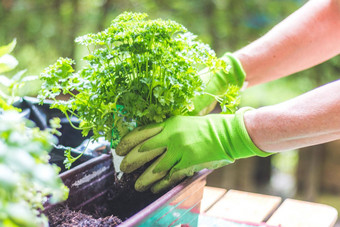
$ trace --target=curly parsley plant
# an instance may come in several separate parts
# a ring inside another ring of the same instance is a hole
[[[171,20],[147,20],[147,14],[125,12],[114,19],[109,27],[105,30],[96,34],[90,34],[77,38],[76,42],[87,47],[90,54],[84,56],[85,65],[76,72],[73,67],[74,61],[67,58],[61,58],[54,64],[45,69],[40,78],[44,81],[40,95],[41,99],[50,99],[54,100],[53,108],[59,108],[67,117],[76,116],[80,121],[79,128],[85,137],[91,129],[93,133],[92,140],[103,136],[115,146],[123,135],[137,125],[143,125],[155,122],[160,122],[174,115],[184,115],[193,110],[193,98],[204,91],[204,85],[199,74],[202,68],[208,67],[210,71],[226,69],[226,63],[216,57],[214,51],[207,45],[198,40],[196,36],[191,33],[183,26]],[[55,98],[61,94],[67,94],[71,96],[70,100],[62,101]]]

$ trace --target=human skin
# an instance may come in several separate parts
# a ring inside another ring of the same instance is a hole
[[[252,86],[270,81],[312,67],[333,57],[340,53],[340,0],[311,0],[298,10],[276,26],[265,35],[249,45],[236,52],[235,56],[240,60],[247,76],[248,86]],[[265,151],[274,152],[304,147],[340,139],[340,79],[288,101],[275,105],[261,108],[247,112],[244,116],[245,124],[249,134],[256,146]]]
[[[320,87],[288,101],[275,105],[269,106],[246,112],[244,116],[245,125],[250,136],[255,145],[263,151],[274,152],[299,148],[332,141],[340,138],[340,80],[328,84]]]
[[[335,56],[340,53],[340,0],[311,0],[280,23],[273,28],[266,34],[257,40],[237,51],[234,54],[241,62],[244,69],[247,75],[246,80],[248,83],[248,87],[274,80],[314,66]]]

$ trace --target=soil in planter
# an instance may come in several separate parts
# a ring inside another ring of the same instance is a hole
[[[85,214],[79,211],[75,211],[71,210],[65,205],[57,205],[56,207],[49,212],[47,214],[49,218],[49,223],[51,227],[56,226],[71,227],[76,226],[91,227],[95,226],[100,227],[108,227],[120,225],[119,224],[123,222],[117,217],[112,215],[104,218],[94,218],[93,216]]]
[[[158,194],[154,194],[149,191],[145,192],[137,192],[134,188],[134,183],[143,170],[138,171],[138,172],[130,174],[124,174],[122,179],[118,181],[111,178],[106,180],[106,182],[100,182],[105,188],[100,195],[94,195],[96,198],[89,203],[83,206],[79,209],[74,209],[66,203],[58,205],[48,209],[44,212],[48,218],[51,227],[86,226],[115,226],[131,217],[160,197],[162,193]],[[79,199],[79,204],[83,202],[81,197]]]

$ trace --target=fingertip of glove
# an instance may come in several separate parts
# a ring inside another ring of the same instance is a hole
[[[132,167],[134,166],[130,164],[126,161],[125,160],[124,158],[120,165],[120,170],[125,173],[130,173],[134,171],[136,169]]]
[[[246,74],[240,61],[235,55],[229,52],[228,52],[224,54],[222,58],[226,59],[228,63],[232,66],[232,71],[233,69],[236,73],[237,77],[233,78],[235,79],[234,83],[241,88],[242,87],[246,77]]]
[[[127,154],[131,149],[137,145],[140,141],[137,141],[136,139],[136,135],[140,130],[140,128],[137,128],[135,129],[123,137],[122,137],[120,141],[115,149],[117,155],[123,156]]]
[[[171,172],[173,173],[170,173],[161,180],[153,185],[150,190],[153,194],[159,193],[175,185],[183,179],[187,175],[182,174],[178,172],[177,173],[172,171]],[[174,174],[176,175],[173,175]]]
[[[157,165],[152,171],[152,173],[157,174],[163,172],[168,171],[168,169],[164,167],[161,166],[163,165]]]
[[[150,187],[150,185],[144,185],[142,180],[138,179],[136,180],[138,181],[136,181],[134,186],[136,191],[141,192],[143,192],[149,189]]]
[[[151,186],[150,191],[154,194],[160,193],[161,192],[171,187],[171,183],[170,185],[168,179],[162,179],[162,180],[158,182]]]
[[[156,135],[162,131],[164,126],[155,124],[153,125],[145,126],[134,129],[134,130],[122,138],[119,144],[117,145],[116,150],[117,155],[123,156],[127,154],[132,149],[139,144]]]
[[[115,149],[116,154],[120,156],[123,156],[127,154],[128,153],[127,144],[122,141],[117,145],[117,147]]]
[[[162,189],[164,188],[154,186],[153,187],[152,186],[150,190],[153,194],[157,194],[165,189]]]

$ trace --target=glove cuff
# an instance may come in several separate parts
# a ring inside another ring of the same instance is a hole
[[[226,65],[231,65],[231,67],[230,71],[234,71],[231,73],[230,72],[228,73],[235,76],[230,78],[229,79],[231,84],[234,84],[240,87],[240,88],[242,87],[246,77],[246,74],[242,66],[240,61],[231,53],[230,52],[226,52],[221,58],[223,60],[228,64]]]
[[[234,131],[236,135],[234,135],[235,141],[234,145],[235,151],[233,155],[233,158],[237,159],[251,157],[251,156],[255,156],[266,157],[272,154],[272,153],[262,151],[254,144],[247,131],[244,121],[244,114],[246,111],[253,110],[253,108],[249,107],[245,107],[240,109],[235,113],[235,115],[233,125],[235,131]]]

